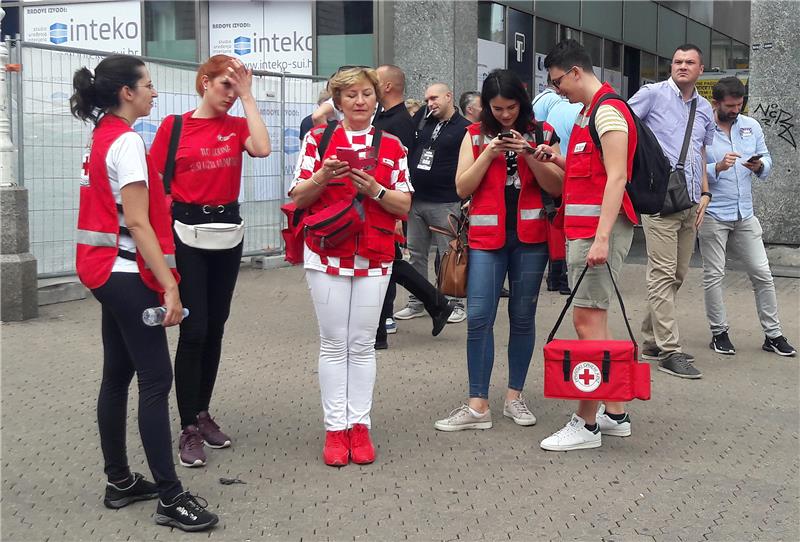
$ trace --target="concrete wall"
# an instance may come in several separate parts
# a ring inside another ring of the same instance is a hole
[[[453,86],[456,100],[462,91],[475,90],[477,83],[477,2],[456,2],[440,0],[385,2],[379,15],[379,36],[383,33],[391,37],[392,47],[379,44],[379,63],[393,63],[405,70],[407,83],[406,95],[421,100],[427,86],[433,82],[442,81]]]
[[[796,33],[800,23],[800,3],[794,0],[753,0],[751,7],[751,45],[749,95],[749,113],[762,124],[773,161],[772,173],[766,182],[754,182],[755,209],[764,229],[764,241],[768,243],[798,245],[800,241],[800,153],[800,43]]]

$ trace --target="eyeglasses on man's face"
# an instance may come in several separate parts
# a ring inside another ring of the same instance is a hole
[[[550,79],[550,83],[556,90],[560,89],[561,82],[566,75],[567,75],[573,70],[577,68],[577,66],[573,66],[563,74],[560,76],[554,79]]]

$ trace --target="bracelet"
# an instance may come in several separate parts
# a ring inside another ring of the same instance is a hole
[[[309,178],[310,181],[316,185],[320,187],[325,187],[325,185],[321,184],[315,180],[314,181],[313,176]]]
[[[709,202],[712,199],[713,195],[711,192],[704,191],[706,192],[701,192],[701,198],[702,196],[706,196],[709,198]]]

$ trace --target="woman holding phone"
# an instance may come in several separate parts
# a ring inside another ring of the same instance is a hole
[[[435,424],[435,428],[442,431],[492,428],[492,421],[488,398],[489,383],[494,360],[494,339],[493,328],[502,286],[507,274],[510,286],[508,308],[510,323],[508,350],[509,376],[503,414],[519,425],[528,426],[537,423],[521,394],[534,348],[535,315],[540,285],[548,258],[546,216],[542,198],[543,190],[556,197],[561,191],[563,171],[549,161],[553,155],[540,150],[540,145],[547,144],[558,153],[558,139],[551,125],[533,120],[530,99],[519,77],[511,70],[494,70],[485,80],[481,93],[482,109],[480,121],[469,126],[461,146],[456,177],[456,189],[462,200],[471,196],[468,237],[470,249],[467,286],[467,360],[469,379],[469,401]]]
[[[374,462],[375,452],[370,438],[372,397],[376,374],[375,334],[394,259],[394,229],[397,218],[409,212],[411,200],[406,151],[398,138],[374,128],[370,123],[379,98],[378,79],[375,70],[361,66],[339,70],[331,79],[329,85],[335,105],[343,114],[343,120],[314,128],[306,135],[289,194],[298,208],[307,210],[304,266],[319,325],[320,334],[319,375],[326,436],[323,452],[324,463],[333,466],[344,466],[350,461],[361,464]]]

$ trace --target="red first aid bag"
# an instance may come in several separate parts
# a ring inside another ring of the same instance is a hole
[[[318,212],[305,217],[304,222],[306,235],[305,240],[308,247],[317,254],[332,257],[345,257],[352,256],[356,250],[356,238],[363,228],[365,217],[365,213],[359,197],[349,200],[340,200]]]
[[[281,206],[281,211],[286,215],[288,224],[287,228],[282,229],[281,232],[284,242],[285,252],[285,260],[293,265],[301,264],[304,260],[304,237],[303,233],[304,229],[303,222],[304,209],[298,209],[292,201]]]
[[[621,295],[612,276],[612,280],[620,305],[630,340],[561,340],[554,337],[588,269],[587,265],[574,287],[544,347],[544,394],[546,398],[581,400],[595,400],[625,402],[635,399],[650,400],[650,364],[638,363],[638,347],[628,321]],[[606,262],[610,274],[611,269]]]

